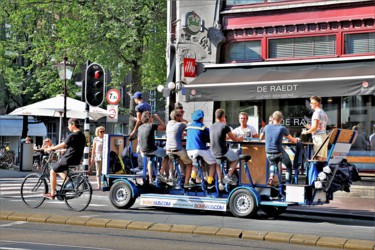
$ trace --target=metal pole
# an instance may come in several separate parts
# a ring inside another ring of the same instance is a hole
[[[85,119],[84,128],[86,140],[86,145],[84,149],[83,169],[83,171],[88,171],[89,167],[89,152],[91,144],[90,139],[90,133],[89,114],[89,109],[90,107],[86,100],[86,96],[83,96],[85,102],[86,102],[85,111]],[[86,64],[86,70],[90,64],[90,61],[87,61]],[[87,79],[85,79],[85,84],[87,84]]]
[[[67,102],[67,94],[66,71],[66,63],[68,59],[67,57],[64,57],[64,114],[63,123],[61,125],[63,128],[63,137],[65,140],[66,130],[66,122]],[[61,143],[61,141],[58,142]]]
[[[89,114],[89,104],[86,103],[85,112],[85,119],[84,128],[86,140],[86,145],[84,149],[83,169],[83,171],[87,171],[89,168],[89,150],[91,145],[90,138],[90,133]]]

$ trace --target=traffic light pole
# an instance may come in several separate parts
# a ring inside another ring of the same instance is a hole
[[[88,162],[89,154],[90,142],[90,138],[89,109],[89,105],[94,107],[99,106],[103,103],[105,87],[105,72],[104,68],[100,65],[96,63],[90,64],[89,60],[86,65],[85,78],[85,100],[86,104],[85,115],[85,133],[87,145],[84,150],[84,156],[83,167],[86,172],[88,170],[89,160]]]
[[[89,151],[91,144],[90,137],[90,133],[89,114],[89,104],[86,103],[85,112],[85,117],[84,128],[86,140],[86,146],[84,149],[83,169],[84,171],[88,171],[89,167]],[[92,153],[94,153],[93,151]]]
[[[86,138],[86,145],[84,149],[83,169],[84,171],[88,171],[89,167],[89,154],[91,143],[90,136],[90,132],[89,113],[89,105],[86,101],[86,97],[85,92],[86,85],[82,85],[82,90],[83,88],[82,95],[82,100],[83,98],[86,104],[85,109],[85,110],[84,133]],[[86,64],[86,70],[90,64],[90,61],[87,61]],[[85,83],[87,80],[85,76],[85,78]]]

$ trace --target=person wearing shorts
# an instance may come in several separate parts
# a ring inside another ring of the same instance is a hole
[[[157,114],[152,115],[150,111],[143,112],[141,117],[142,125],[138,129],[138,145],[143,158],[147,154],[152,154],[158,157],[163,158],[162,162],[162,166],[158,175],[159,180],[166,183],[166,179],[163,175],[168,168],[168,158],[165,149],[164,149],[155,145],[155,130],[165,130],[165,124]],[[154,185],[153,177],[152,164],[147,165],[148,169],[149,179],[150,184]],[[159,123],[160,124],[153,124],[153,116]]]
[[[209,173],[207,178],[208,188],[213,188],[214,186],[213,182],[215,173],[215,169],[216,161],[209,148],[206,144],[209,142],[210,136],[209,128],[206,127],[203,122],[204,118],[204,112],[201,110],[196,110],[192,115],[193,122],[189,124],[187,128],[186,127],[187,132],[186,149],[189,157],[194,160],[199,156],[201,156],[205,162],[209,165]],[[191,175],[193,182],[196,178],[196,172],[193,168]]]
[[[86,138],[84,134],[80,131],[80,127],[79,120],[75,118],[71,118],[68,122],[68,128],[71,133],[67,137],[63,142],[55,146],[48,148],[49,151],[52,151],[60,149],[65,148],[66,150],[64,154],[54,168],[50,170],[51,192],[43,195],[46,199],[54,199],[56,195],[55,190],[56,190],[56,186],[57,172],[64,181],[67,177],[66,172],[70,165],[76,165],[80,164],[84,152],[84,148],[86,144]]]
[[[181,169],[184,169],[185,177],[184,187],[189,188],[193,186],[193,183],[189,183],[190,178],[192,169],[192,160],[188,156],[186,150],[183,148],[182,141],[183,134],[187,126],[186,124],[182,122],[182,114],[174,109],[170,115],[171,120],[168,123],[166,127],[166,133],[167,137],[166,144],[166,149],[167,153],[172,153],[179,156]]]
[[[236,185],[236,182],[232,178],[232,173],[236,170],[238,163],[239,157],[237,153],[227,147],[227,143],[226,141],[227,135],[233,142],[238,142],[243,141],[243,137],[238,137],[233,133],[228,125],[226,125],[225,112],[223,109],[217,109],[215,112],[215,116],[216,122],[210,126],[210,136],[211,150],[213,154],[216,158],[224,156],[228,159],[230,165],[227,173],[224,177],[224,181],[231,185]],[[219,164],[217,168],[219,179],[221,179],[221,170]]]
[[[311,125],[309,124],[306,125],[307,130],[302,133],[307,134],[311,133],[314,146],[314,151],[317,160],[326,160],[327,156],[328,146],[327,134],[326,127],[328,123],[328,116],[321,107],[321,103],[322,101],[321,97],[317,96],[311,96],[310,99],[310,106],[314,113],[313,113]]]

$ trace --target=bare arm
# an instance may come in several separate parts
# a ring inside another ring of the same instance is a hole
[[[91,164],[89,165],[93,165],[94,163],[94,159],[96,148],[96,141],[94,141],[91,153],[91,163],[90,161]]]
[[[264,140],[265,138],[265,134],[263,133],[261,133],[259,138],[260,140]]]
[[[227,132],[227,135],[231,140],[235,142],[239,142],[243,141],[243,137],[236,137],[236,136],[233,132],[229,132],[228,134]]]
[[[295,138],[289,134],[289,135],[285,137],[293,143],[297,143],[299,140],[298,138]]]
[[[48,148],[48,150],[52,151],[64,148],[68,147],[66,146],[68,145],[64,142],[61,143],[55,146]]]
[[[133,130],[131,134],[130,133],[130,138],[134,137],[134,136],[136,133],[140,125],[142,124],[141,119],[141,112],[137,112],[136,115],[137,113],[137,121]]]
[[[153,115],[155,119],[159,122],[158,129],[156,130],[164,130],[166,129],[166,125],[165,124],[162,120],[158,115],[159,114],[155,114]]]
[[[316,119],[314,120],[313,120],[311,125],[306,125],[306,128],[308,128],[304,134],[308,134],[313,132],[317,130],[319,126],[319,123],[320,121]]]

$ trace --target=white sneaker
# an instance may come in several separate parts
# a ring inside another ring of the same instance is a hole
[[[219,182],[218,187],[220,191],[224,191],[225,189],[225,187],[223,183]]]
[[[226,175],[224,178],[225,183],[226,182],[230,185],[236,185],[236,184],[230,176]]]

